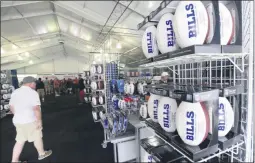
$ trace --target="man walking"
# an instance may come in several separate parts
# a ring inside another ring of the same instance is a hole
[[[169,80],[169,76],[168,72],[162,72],[161,77],[160,83],[169,83],[170,81]]]
[[[56,77],[54,80],[54,85],[55,95],[58,96],[59,96],[60,92],[60,83],[58,79]]]
[[[11,111],[14,115],[13,119],[13,123],[16,128],[17,135],[16,136],[16,142],[13,149],[12,162],[19,162],[19,158],[24,146],[25,142],[33,142],[36,149],[38,153],[38,160],[41,160],[51,155],[52,151],[51,150],[45,151],[42,138],[43,137],[42,132],[42,122],[41,107],[40,109],[41,104],[38,93],[35,91],[36,83],[36,79],[30,76],[23,78],[23,85],[12,93],[9,105]]]
[[[44,81],[43,81],[45,89],[46,96],[47,95],[51,94],[50,93],[50,84],[48,78],[46,77]]]
[[[36,88],[40,98],[42,101],[43,103],[44,101],[45,91],[44,87],[45,89],[44,84],[41,80],[41,78],[39,78],[36,84]]]

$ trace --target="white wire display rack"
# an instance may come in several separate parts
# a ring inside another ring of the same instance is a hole
[[[242,142],[240,142],[224,150],[218,149],[218,153],[217,151],[215,154],[208,156],[210,157],[203,158],[198,161],[195,162],[199,162],[205,162],[211,159],[216,157],[220,157],[221,155],[226,154],[231,156],[231,162],[233,162],[235,158],[235,161],[244,162],[242,161],[233,155],[234,154],[238,155],[238,149],[242,147],[241,146],[245,143],[244,142],[243,140]],[[194,162],[191,158],[190,158],[183,152],[179,150],[170,143],[164,139],[164,138],[159,135],[160,134],[155,133],[156,136],[157,134],[157,138],[158,137],[162,140],[172,148],[182,155],[185,157],[183,158],[185,158],[191,162]],[[139,123],[144,124],[142,125],[147,126],[150,131],[153,132],[154,132],[154,130],[145,124],[144,121]]]
[[[239,162],[253,162],[254,153],[253,148],[253,142],[254,134],[253,136],[254,125],[253,121],[254,99],[254,54],[253,47],[254,49],[253,34],[253,11],[254,1],[242,1],[242,22],[239,23],[242,25],[242,47],[235,53],[224,53],[224,50],[217,53],[216,51],[200,50],[200,46],[194,46],[195,51],[199,51],[201,52],[192,54],[192,52],[188,55],[179,55],[179,57],[174,56],[166,59],[162,59],[151,62],[144,62],[144,64],[140,64],[140,69],[154,69],[156,68],[160,71],[169,71],[171,83],[199,85],[205,84],[210,86],[216,84],[221,86],[228,85],[232,86],[241,85],[243,86],[245,91],[241,95],[241,133],[245,141],[223,151],[220,151],[214,155],[217,156],[226,155],[230,156],[230,161]],[[230,96],[229,100],[233,107],[236,105],[236,101]],[[208,157],[200,162],[206,161],[212,157]],[[177,55],[178,51],[174,53]],[[212,49],[217,49],[217,47]]]

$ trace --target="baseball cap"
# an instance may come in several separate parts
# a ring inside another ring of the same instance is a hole
[[[32,83],[36,81],[36,79],[35,78],[31,76],[28,76],[23,79],[23,84]]]
[[[168,72],[162,72],[161,76],[169,76]]]

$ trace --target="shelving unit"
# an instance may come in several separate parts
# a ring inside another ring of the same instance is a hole
[[[91,103],[91,98],[92,100],[91,93],[92,91],[91,90],[90,84],[89,84],[85,81],[87,80],[91,82],[91,78],[90,71],[84,71],[84,80],[85,84],[84,82],[85,88],[87,91],[86,92],[84,91],[86,97],[84,98],[86,103]],[[88,93],[89,91],[90,93]]]
[[[7,70],[5,71],[1,71],[1,80],[0,87],[1,85],[0,91],[1,89],[1,104],[0,117],[3,118],[8,115],[9,111],[10,111],[9,102],[11,93],[15,90],[14,85],[13,87],[12,82],[11,71],[7,71]],[[7,97],[3,97],[5,96],[7,95]]]
[[[254,104],[252,100],[254,88],[254,84],[253,75],[254,71],[253,38],[252,40],[253,31],[250,25],[253,24],[252,6],[253,2],[243,1],[235,1],[227,2],[222,2],[236,14],[237,23],[241,24],[237,27],[236,41],[230,45],[220,45],[220,36],[219,17],[216,16],[216,22],[214,38],[211,44],[200,45],[196,45],[184,48],[171,52],[159,55],[155,57],[130,63],[127,67],[138,67],[138,69],[163,69],[167,68],[170,75],[172,85],[164,86],[158,86],[153,87],[153,85],[145,87],[146,91],[163,96],[194,102],[194,100],[208,96],[214,97],[207,91],[218,90],[218,97],[227,97],[234,109],[235,115],[235,124],[230,133],[225,138],[217,138],[217,142],[214,142],[217,147],[215,152],[210,155],[193,158],[181,147],[180,141],[175,143],[173,139],[174,135],[166,135],[163,129],[158,125],[147,120],[141,123],[163,141],[179,154],[191,162],[200,162],[211,161],[216,158],[227,157],[229,161],[249,162],[253,160],[253,133],[252,120]],[[137,27],[140,30],[144,30],[149,26],[157,24],[162,14],[169,12],[174,13],[179,1],[163,1],[160,6],[143,20]],[[212,1],[216,15],[219,16],[218,1]],[[156,150],[151,153],[156,161],[162,159],[161,155],[157,153]],[[186,94],[178,95],[173,90],[180,90]],[[196,91],[204,94],[201,96],[195,96]],[[140,161],[140,154],[137,161]],[[214,119],[218,117],[214,115]],[[139,139],[139,132],[137,136]]]
[[[91,91],[91,95],[93,99],[93,96],[97,96],[102,95],[104,96],[104,104],[100,104],[94,105],[93,102],[91,104],[93,109],[92,110],[92,115],[97,114],[97,120],[96,118],[95,120],[93,115],[94,122],[100,122],[101,119],[99,114],[101,111],[105,111],[106,102],[105,89],[105,79],[104,74],[105,70],[104,66],[105,64],[103,61],[103,64],[93,64],[89,67],[93,68],[91,67],[96,66],[101,66],[103,70],[102,70],[103,72],[102,73],[92,72],[92,70],[90,71],[91,75],[90,77],[91,81],[92,84],[92,82],[103,81],[104,83],[103,89],[93,89],[90,85]],[[99,80],[98,81],[99,75],[101,79]],[[98,79],[95,79],[96,78]]]

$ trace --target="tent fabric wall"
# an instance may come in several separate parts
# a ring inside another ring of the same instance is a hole
[[[34,65],[29,66],[18,69],[17,68],[17,73],[20,74],[53,74],[58,73],[62,74],[71,73],[81,73],[84,71],[90,70],[89,69],[89,65],[84,63],[88,62],[84,59],[84,60],[68,57],[64,57],[66,58],[51,60],[40,64]]]

